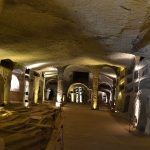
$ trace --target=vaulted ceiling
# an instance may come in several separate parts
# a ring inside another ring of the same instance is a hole
[[[0,59],[10,58],[14,61],[26,64],[27,65],[32,65],[37,63],[44,66],[56,64],[88,64],[94,65],[101,64],[130,65],[135,56],[126,53],[138,53],[138,55],[142,54],[143,50],[149,43],[149,28],[150,0],[74,0],[0,0],[0,53]]]

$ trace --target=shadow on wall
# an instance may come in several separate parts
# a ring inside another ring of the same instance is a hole
[[[39,81],[39,85],[38,98],[38,102],[41,103],[42,103],[43,95],[43,81],[41,80]]]

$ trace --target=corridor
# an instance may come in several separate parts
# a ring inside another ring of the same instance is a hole
[[[139,150],[149,150],[150,148],[150,139],[146,137],[142,136],[137,136],[129,133],[128,130],[128,124],[123,121],[116,119],[110,112],[106,111],[92,111],[89,106],[85,105],[67,104],[63,109],[63,113],[64,135],[64,150],[117,150],[134,150],[132,149]]]
[[[60,150],[59,146],[63,146],[65,150],[150,150],[150,0],[46,0],[0,0],[0,150],[45,150],[51,150],[55,149]],[[129,122],[123,118],[127,115],[130,116],[135,132],[129,133]],[[116,112],[114,113],[108,111],[108,108]],[[64,144],[62,144],[62,132],[63,136]],[[63,110],[61,115],[60,107]],[[60,121],[63,121],[63,127]]]

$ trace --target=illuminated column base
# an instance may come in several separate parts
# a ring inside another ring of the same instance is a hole
[[[80,100],[80,103],[83,103],[82,94],[81,92],[79,96]]]
[[[61,108],[62,103],[61,102],[57,102],[56,101],[55,106],[59,108],[60,106]]]
[[[93,97],[92,102],[92,109],[94,110],[98,109],[97,98],[98,97]]]
[[[29,101],[25,100],[24,105],[26,108],[29,108]]]
[[[43,80],[43,95],[42,102],[46,101],[45,100],[45,77]]]
[[[98,105],[98,77],[93,77],[93,87],[92,100],[92,109],[96,110],[96,108],[97,110],[99,106]]]
[[[62,103],[63,97],[63,89],[61,88],[63,88],[62,84],[63,86],[62,82],[64,82],[62,80],[58,80],[57,91],[57,102]]]
[[[140,111],[140,102],[139,98],[137,98],[135,104],[135,114],[134,114],[136,118],[134,119],[136,119],[135,126],[139,125],[138,124],[139,117]]]
[[[75,102],[74,93],[71,93],[71,102]]]
[[[96,110],[97,108],[97,102],[95,100],[93,103],[93,109]]]
[[[59,66],[57,69],[58,69],[58,76],[57,89],[57,100],[56,104],[59,106],[61,106],[61,105],[63,102],[63,77],[64,67]]]
[[[39,87],[39,81],[40,81],[39,77],[35,77],[34,84],[34,103],[37,104],[38,103],[38,99]]]

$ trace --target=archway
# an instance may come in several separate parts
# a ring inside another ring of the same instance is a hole
[[[115,105],[115,102],[117,98],[116,99],[116,94],[117,78],[117,67],[113,66],[105,65],[103,65],[100,70],[99,83],[99,97],[101,105],[106,105],[107,103],[107,107],[108,106],[112,109],[114,109]],[[105,95],[106,94],[107,100],[106,104],[102,99],[104,99],[102,95]]]
[[[112,107],[113,103],[113,99],[112,98],[113,94],[113,90],[111,85],[109,83],[106,82],[100,83],[98,88],[98,92],[99,96],[98,94],[100,106],[108,106]]]
[[[70,65],[66,67],[64,71],[63,78],[64,76],[65,85],[68,85],[66,91],[70,85],[70,84],[77,83],[82,83],[86,85],[87,87],[89,83],[89,76],[90,70],[87,66],[77,65]]]
[[[90,68],[88,66],[78,65],[70,65],[65,68],[63,76],[64,80],[64,93],[67,93],[64,95],[67,95],[68,91],[69,88],[71,84],[80,83],[81,83],[87,86],[88,88],[90,84]]]
[[[21,93],[20,86],[20,82],[17,75],[16,74],[12,74],[11,82],[10,93],[10,102],[19,102],[20,101],[21,103]]]
[[[73,83],[75,84],[71,84],[68,89],[67,93],[67,97],[69,102],[77,103],[81,103],[86,104],[90,102],[91,98],[91,94],[90,90],[91,91],[85,84],[81,83]]]
[[[13,70],[12,73],[11,81],[10,92],[10,102],[21,102],[23,101],[24,93],[24,71],[20,69],[17,69],[17,68]]]
[[[0,74],[0,105],[4,103],[4,80],[2,76]]]
[[[46,82],[46,86],[45,84],[46,92],[45,90],[46,94],[45,93],[46,96],[46,100],[51,100],[49,101],[54,100],[56,100],[57,90],[57,80],[53,79],[48,79]]]
[[[100,73],[105,75],[111,78],[112,78],[116,79],[117,77],[117,73],[118,75],[117,68],[119,67],[107,65],[102,65],[100,71]]]
[[[43,101],[46,100],[50,101],[55,100],[56,100],[57,92],[57,86],[58,82],[57,84],[58,76],[58,68],[54,66],[50,66],[50,67],[45,68],[41,71],[43,71],[42,73],[44,78],[43,85],[43,89],[42,87],[43,91]]]
[[[12,74],[11,82],[11,86],[10,91],[18,92],[20,89],[20,84],[18,78],[15,74]]]

